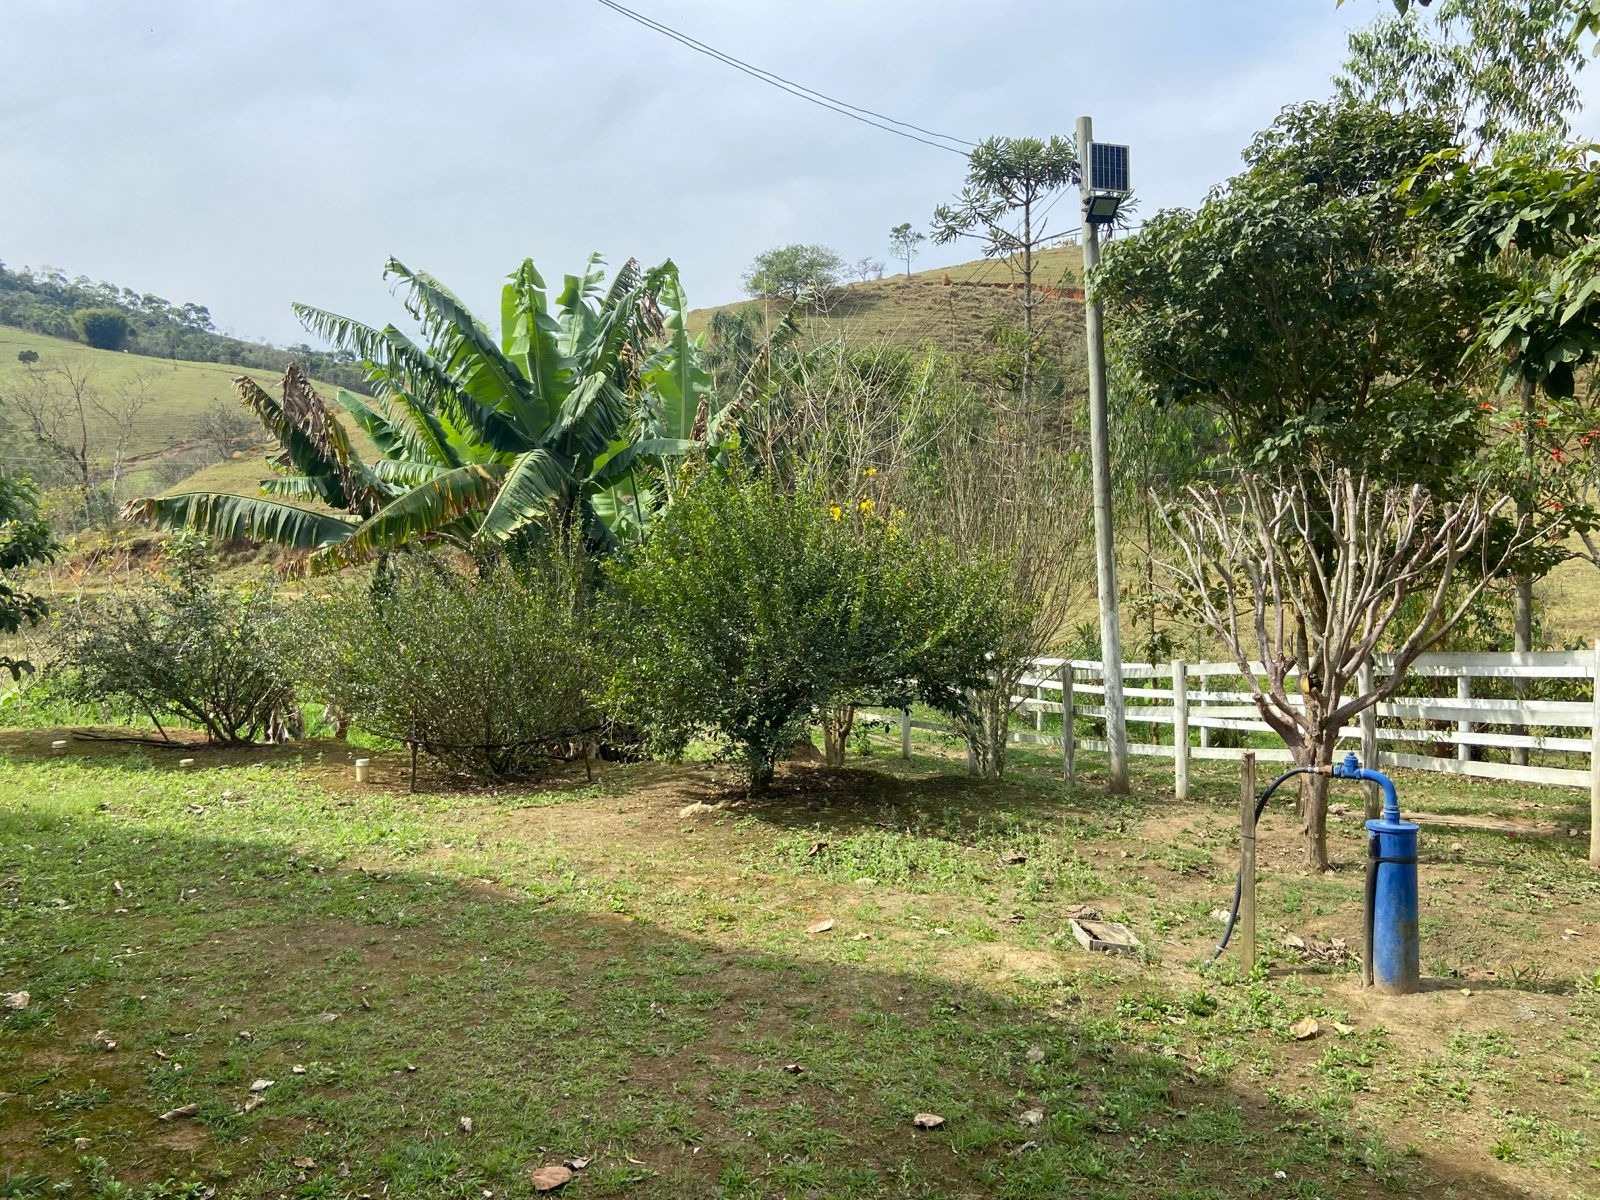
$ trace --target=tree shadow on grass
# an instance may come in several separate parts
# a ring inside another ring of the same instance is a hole
[[[480,1197],[529,1194],[528,1166],[587,1157],[571,1195],[710,1197],[1218,1197],[1257,1194],[1358,1197],[1404,1192],[1506,1198],[1527,1194],[1435,1155],[1406,1156],[1360,1128],[1205,1077],[1194,1060],[1125,1041],[1117,1024],[1084,1010],[1071,984],[993,990],[872,965],[872,943],[727,924],[716,896],[694,911],[619,896],[604,883],[553,871],[538,899],[461,877],[342,868],[305,832],[302,843],[203,836],[30,796],[0,810],[0,985],[29,990],[31,1003],[0,1020],[0,1182],[0,1195],[43,1195],[55,1181],[200,1179],[229,1195]],[[913,1127],[919,1111],[944,1118],[937,1130]],[[192,1104],[196,1116],[156,1117]]]

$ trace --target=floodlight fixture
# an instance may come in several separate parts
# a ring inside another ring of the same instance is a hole
[[[1111,193],[1099,193],[1089,195],[1086,205],[1086,217],[1092,224],[1101,225],[1113,223],[1124,197]]]

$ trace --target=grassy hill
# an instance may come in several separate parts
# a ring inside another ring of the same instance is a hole
[[[40,356],[33,369],[42,371],[65,362],[91,370],[93,388],[110,400],[120,388],[143,386],[150,399],[135,422],[130,447],[133,490],[158,478],[158,466],[175,471],[181,464],[200,474],[182,485],[184,491],[196,486],[253,495],[265,470],[259,453],[216,465],[213,453],[195,441],[195,426],[201,414],[216,403],[237,404],[232,385],[233,378],[244,373],[275,393],[281,378],[276,372],[245,369],[230,364],[177,361],[120,352],[95,350],[83,344],[0,326],[0,403],[11,389],[23,387],[30,368],[18,360],[18,353],[29,349]],[[107,432],[90,427],[91,445],[109,448]],[[331,401],[335,389],[331,384],[316,384]]]
[[[933,343],[957,353],[982,352],[984,335],[1000,320],[1021,323],[1021,275],[1002,260],[981,260],[854,284],[843,288],[826,312],[807,313],[801,320],[802,327],[818,339],[841,336],[868,342],[884,340],[902,344]],[[1033,281],[1040,293],[1036,315],[1043,330],[1058,337],[1082,336],[1082,301],[1066,294],[1052,295],[1050,291],[1081,286],[1082,260],[1078,246],[1062,246],[1039,253]],[[693,333],[708,330],[713,314],[755,303],[775,315],[781,310],[776,302],[745,301],[692,311],[688,319]]]

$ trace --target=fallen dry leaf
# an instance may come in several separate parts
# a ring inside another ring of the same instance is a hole
[[[999,857],[998,860],[1001,865],[1020,865],[1026,863],[1027,859],[1027,855],[1020,851],[1013,850],[1002,853]]]
[[[314,1169],[317,1165],[314,1159],[310,1157],[300,1157],[292,1160],[292,1165],[298,1168],[305,1170]]]
[[[804,1073],[804,1067],[798,1063],[792,1062],[784,1065],[782,1069],[787,1073],[794,1075],[798,1075]]]
[[[574,1171],[581,1171],[587,1167],[592,1160],[590,1157],[574,1157],[563,1161],[563,1165]]]
[[[1025,1125],[1030,1126],[1037,1126],[1042,1123],[1045,1113],[1040,1109],[1034,1108],[1026,1110],[1019,1115],[1019,1121]]]
[[[1355,1027],[1344,1023],[1336,1022],[1332,1025],[1335,1033],[1341,1036],[1347,1036],[1355,1032]]]
[[[303,1075],[307,1073],[307,1068],[302,1064],[293,1064],[291,1068],[291,1073],[295,1075]]]
[[[159,1115],[157,1120],[165,1122],[180,1118],[191,1117],[197,1114],[200,1107],[198,1103],[191,1103],[170,1110]]]
[[[1321,1032],[1320,1023],[1314,1018],[1308,1016],[1290,1025],[1290,1031],[1296,1040],[1307,1040],[1318,1036]]]
[[[6,994],[3,998],[3,1007],[9,1010],[18,1011],[25,1009],[31,1001],[31,994],[25,990]]]
[[[250,1091],[256,1093],[260,1093],[265,1091],[274,1085],[276,1081],[259,1077],[250,1084]]]
[[[458,1125],[461,1131],[466,1134],[472,1134],[474,1127],[474,1123],[472,1118],[468,1116],[461,1116],[458,1121]]]
[[[809,935],[813,935],[827,932],[833,929],[835,924],[832,918],[828,918],[816,922],[808,926],[805,932]]]
[[[806,858],[815,857],[829,845],[826,841],[816,841],[811,846],[807,852]]]
[[[914,1115],[913,1125],[918,1128],[931,1130],[941,1127],[945,1122],[945,1117],[932,1113],[922,1112]]]
[[[561,1187],[573,1178],[573,1170],[561,1164],[553,1164],[539,1167],[530,1171],[530,1178],[536,1192],[549,1192]]]
[[[1284,934],[1283,943],[1288,948],[1303,950],[1307,947],[1305,940],[1297,934],[1291,932]]]
[[[1032,1046],[1027,1051],[1025,1057],[1029,1063],[1040,1063],[1046,1058],[1046,1052],[1042,1047]]]
[[[261,1105],[264,1101],[264,1096],[260,1095],[250,1095],[244,1102],[241,1108],[241,1112],[248,1114]]]

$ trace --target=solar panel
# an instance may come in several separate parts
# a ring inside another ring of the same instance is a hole
[[[1094,142],[1090,146],[1089,177],[1086,189],[1092,192],[1117,192],[1126,194],[1131,191],[1129,168],[1129,146]]]

